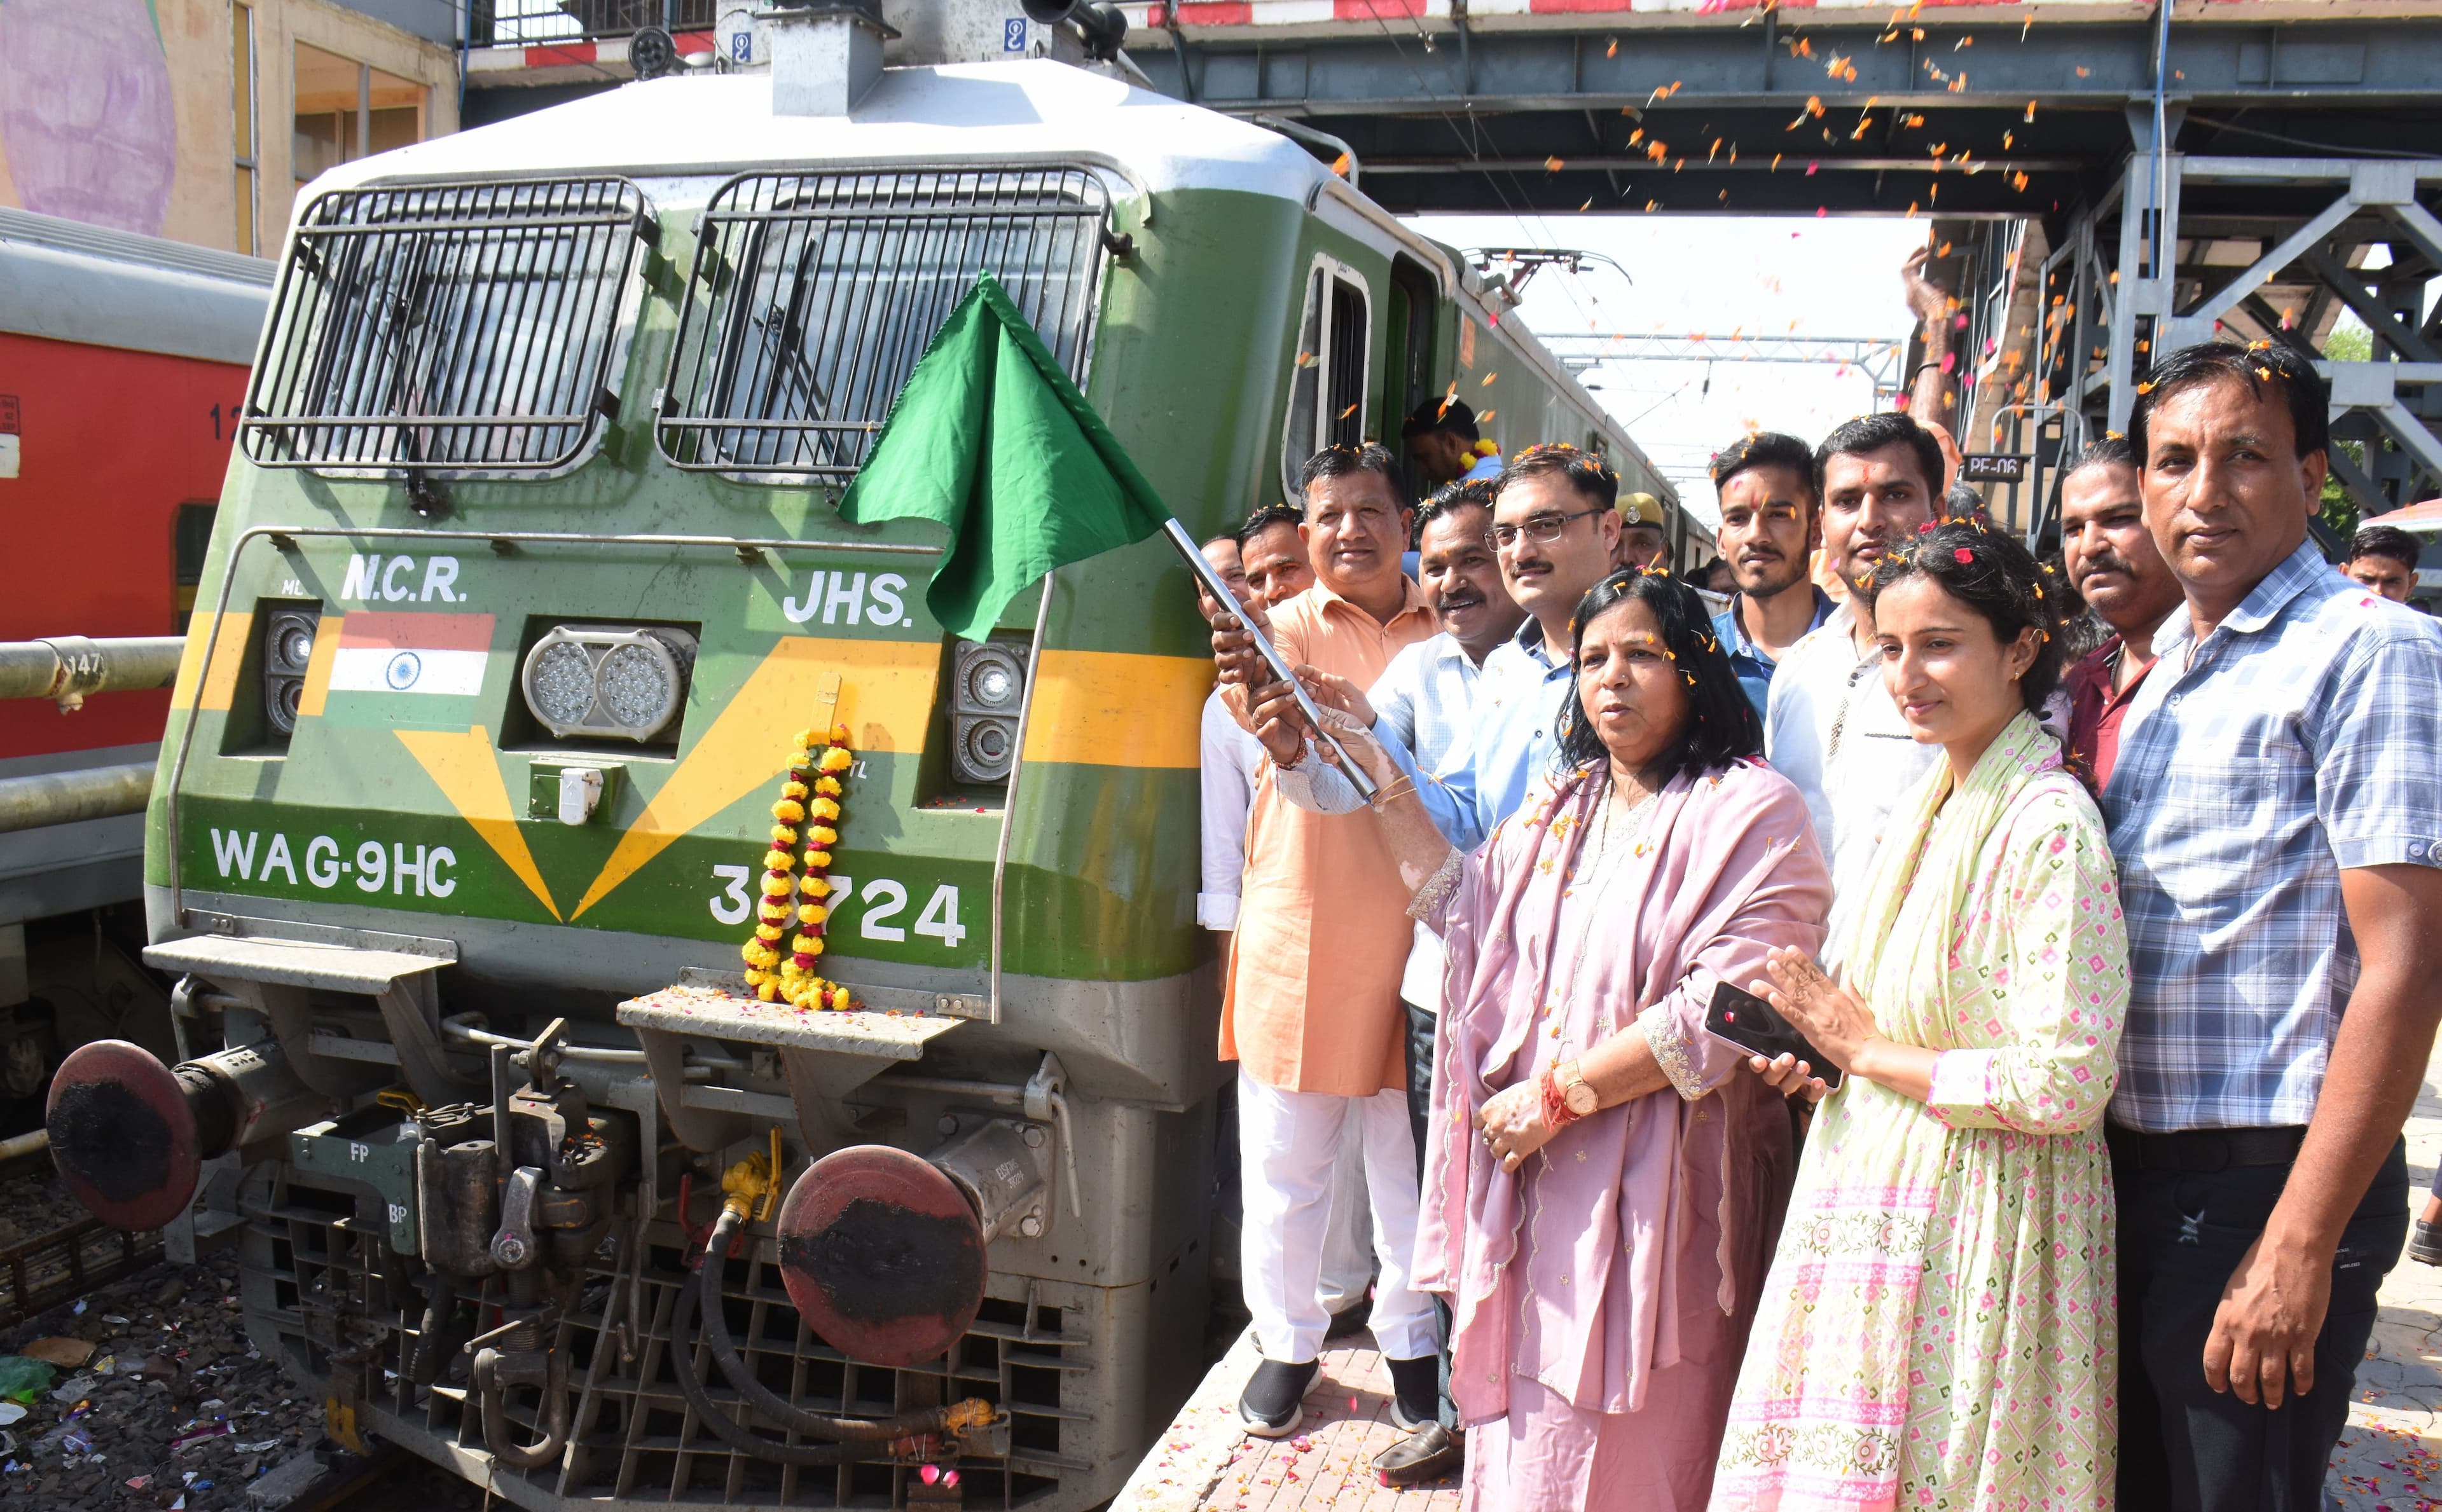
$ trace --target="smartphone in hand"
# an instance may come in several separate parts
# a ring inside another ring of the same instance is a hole
[[[1788,1053],[1808,1064],[1812,1073],[1832,1089],[1842,1084],[1843,1072],[1813,1047],[1804,1035],[1767,1001],[1726,981],[1719,982],[1708,1008],[1705,1029],[1711,1033],[1770,1061]]]

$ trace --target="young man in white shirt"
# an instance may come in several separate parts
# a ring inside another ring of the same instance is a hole
[[[1915,742],[1881,675],[1869,583],[1874,567],[1933,521],[1945,465],[1936,437],[1904,412],[1885,412],[1857,417],[1837,428],[1816,447],[1813,464],[1826,558],[1849,588],[1849,601],[1783,654],[1771,681],[1765,724],[1767,760],[1802,792],[1831,866],[1834,892],[1825,959],[1835,963],[1886,822],[1900,799],[1941,756],[1940,746]]]

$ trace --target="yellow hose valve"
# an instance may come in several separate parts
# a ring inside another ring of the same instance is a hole
[[[993,1404],[980,1399],[969,1398],[953,1404],[946,1410],[945,1428],[952,1435],[963,1435],[974,1430],[991,1427],[997,1420],[998,1411]]]
[[[770,1194],[773,1189],[770,1161],[759,1152],[732,1164],[723,1174],[721,1184],[724,1194],[724,1209],[737,1214],[742,1219],[752,1216],[753,1212]]]
[[[722,1172],[723,1210],[744,1219],[759,1221],[769,1217],[777,1196],[781,1156],[779,1133],[775,1126],[771,1132],[771,1149],[768,1155],[758,1152],[736,1162]]]

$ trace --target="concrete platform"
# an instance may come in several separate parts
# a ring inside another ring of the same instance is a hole
[[[1258,1358],[1251,1339],[1242,1336],[1139,1466],[1113,1506],[1117,1512],[1284,1512],[1347,1507],[1380,1512],[1456,1512],[1455,1483],[1395,1491],[1377,1486],[1366,1461],[1398,1435],[1389,1419],[1389,1380],[1368,1335],[1353,1348],[1327,1350],[1300,1436],[1273,1443],[1248,1438],[1238,1427],[1234,1405]],[[2401,1257],[2380,1291],[2381,1315],[2357,1379],[2348,1427],[2336,1452],[2325,1489],[2333,1512],[2442,1512],[2442,1270]],[[2421,1210],[2426,1188],[2442,1157],[2442,1047],[2438,1047],[2406,1132],[2412,1178],[2411,1211]]]
[[[1240,1337],[1142,1461],[1112,1504],[1112,1512],[1322,1512],[1360,1508],[1367,1512],[1455,1512],[1460,1503],[1456,1477],[1406,1489],[1381,1486],[1370,1466],[1371,1457],[1403,1436],[1391,1420],[1392,1383],[1370,1334],[1359,1334],[1341,1347],[1326,1347],[1297,1434],[1271,1442],[1245,1434],[1236,1414],[1236,1403],[1260,1358],[1250,1332]]]

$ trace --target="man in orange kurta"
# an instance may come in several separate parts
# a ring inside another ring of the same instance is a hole
[[[1409,1285],[1418,1190],[1413,1139],[1406,1109],[1401,975],[1413,938],[1408,889],[1370,811],[1329,816],[1295,807],[1278,794],[1268,763],[1258,782],[1250,814],[1238,928],[1232,937],[1219,1053],[1238,1060],[1244,1210],[1242,1269],[1247,1302],[1264,1358],[1240,1405],[1248,1431],[1273,1437],[1293,1431],[1330,1320],[1317,1291],[1334,1161],[1343,1139],[1361,1139],[1378,1272],[1370,1324],[1395,1375],[1422,1373],[1429,1404],[1437,1341],[1431,1303]],[[1270,611],[1271,632],[1285,658],[1371,685],[1397,651],[1436,632],[1439,625],[1422,591],[1400,571],[1409,516],[1391,456],[1378,446],[1319,452],[1304,467],[1305,537],[1318,583]],[[1295,736],[1275,735],[1291,748],[1269,753],[1275,760],[1296,760]],[[1232,709],[1245,720],[1244,689],[1230,689]]]

